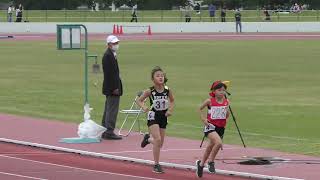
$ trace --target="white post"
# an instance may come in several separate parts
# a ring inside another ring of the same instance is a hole
[[[116,11],[116,7],[113,1],[112,4],[112,11],[115,12]]]

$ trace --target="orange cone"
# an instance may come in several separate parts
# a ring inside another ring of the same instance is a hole
[[[151,30],[151,26],[149,24],[148,31],[148,35],[152,35]]]
[[[120,33],[122,36],[123,32],[123,26],[121,24],[120,29],[119,35]]]
[[[114,23],[113,30],[113,34],[117,34],[116,29],[116,25]]]
[[[119,34],[119,25],[116,25],[116,34]]]

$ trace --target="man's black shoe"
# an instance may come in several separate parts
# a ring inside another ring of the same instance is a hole
[[[121,140],[122,138],[122,137],[117,135],[113,133],[114,134],[110,134],[106,133],[107,134],[103,134],[102,138],[108,140]]]

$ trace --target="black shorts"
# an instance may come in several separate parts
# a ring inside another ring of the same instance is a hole
[[[221,127],[213,126],[216,128],[214,130],[210,130],[206,132],[204,132],[205,137],[209,136],[207,135],[213,132],[215,132],[219,135],[221,139],[223,139],[225,128]]]
[[[148,120],[147,123],[148,127],[152,126],[150,125],[158,124],[160,128],[165,129],[166,129],[167,123],[168,125],[167,118],[164,113],[158,114],[160,113],[155,113],[155,115],[154,120]]]

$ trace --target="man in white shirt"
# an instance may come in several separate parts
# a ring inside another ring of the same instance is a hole
[[[14,10],[11,4],[8,8],[7,15],[7,20],[8,22],[12,22],[12,15]]]

